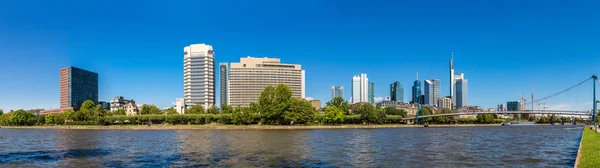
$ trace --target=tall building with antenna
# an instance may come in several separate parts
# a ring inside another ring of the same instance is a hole
[[[452,60],[451,58],[449,66],[450,72],[450,81],[449,79],[450,84],[449,88],[450,92],[449,95],[452,100],[452,104],[451,107],[454,107],[456,103],[455,98],[455,94],[454,89],[455,91],[455,84],[454,71],[453,62],[454,54],[452,51]]]
[[[418,71],[417,73],[417,77],[412,87],[412,101],[410,102],[418,104],[422,104],[421,97],[422,93],[421,88],[421,83],[418,79]]]

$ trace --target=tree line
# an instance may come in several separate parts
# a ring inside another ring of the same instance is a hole
[[[319,124],[333,125],[338,124],[396,124],[403,123],[402,119],[408,117],[405,110],[393,107],[377,108],[369,103],[362,103],[350,104],[341,97],[337,97],[327,102],[322,112],[317,112],[307,100],[292,97],[291,89],[283,84],[275,86],[268,86],[262,91],[258,101],[245,107],[238,106],[234,107],[224,104],[219,108],[215,106],[206,109],[200,105],[195,105],[185,110],[183,115],[179,115],[173,107],[163,111],[153,105],[143,105],[139,110],[138,115],[126,116],[125,110],[121,109],[114,111],[104,110],[101,105],[96,105],[90,100],[84,102],[78,111],[69,110],[62,114],[37,115],[21,110],[5,114],[0,110],[0,125],[61,125],[65,124],[76,125],[103,125],[126,124],[205,124],[215,122],[223,124],[231,124],[244,125],[253,124],[276,125],[291,125],[300,124],[304,125]],[[476,118],[460,118],[453,116],[443,116],[420,119],[420,124],[483,124],[500,123],[504,121],[493,114],[478,114]],[[427,108],[422,108],[417,112],[420,116],[432,114],[433,109]],[[435,110],[435,114],[452,113],[450,109]],[[546,121],[542,117],[541,122]]]

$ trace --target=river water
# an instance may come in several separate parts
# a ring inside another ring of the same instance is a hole
[[[417,128],[359,129],[299,130],[63,130],[41,129],[0,129],[0,167],[201,167],[205,166],[212,167],[573,167],[581,136],[582,128],[574,126],[525,126],[499,127]]]

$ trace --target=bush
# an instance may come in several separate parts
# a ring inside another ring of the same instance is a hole
[[[11,125],[22,126],[31,126],[36,124],[37,120],[35,115],[29,112],[27,112],[23,110],[17,110],[15,113],[14,111],[12,115],[9,120],[9,121]]]
[[[344,118],[344,124],[362,124],[361,115],[345,115]]]
[[[461,124],[477,124],[478,122],[476,118],[455,118],[456,123]]]
[[[403,117],[400,115],[387,115],[385,120],[387,120],[384,122],[391,124],[398,124],[403,123]]]

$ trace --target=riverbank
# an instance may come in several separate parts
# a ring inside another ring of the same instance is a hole
[[[599,164],[600,166],[600,142],[600,133],[596,133],[594,130],[590,130],[587,126],[583,131],[580,145],[576,163],[575,167],[583,168],[594,167],[598,167]]]
[[[112,130],[206,130],[210,129],[223,130],[249,130],[272,129],[276,130],[289,129],[344,129],[367,128],[422,128],[426,126],[419,125],[391,124],[386,124],[382,125],[297,125],[293,126],[279,125],[150,125],[152,126],[144,125],[120,125],[100,126],[78,125],[45,126],[2,126],[1,129],[71,129],[92,130],[96,129],[103,130],[101,129]],[[482,126],[501,126],[498,124],[459,124],[457,125],[429,125],[426,127],[459,127]]]

